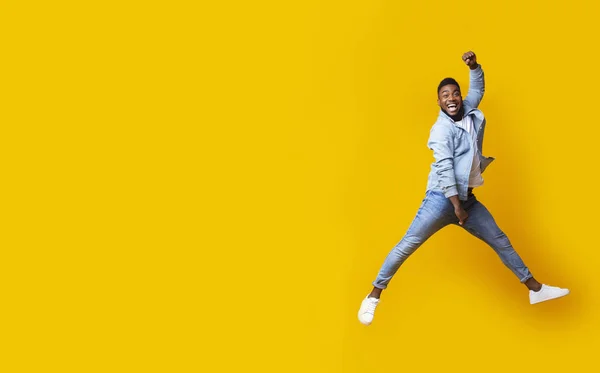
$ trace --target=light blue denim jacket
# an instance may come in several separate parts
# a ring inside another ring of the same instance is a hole
[[[473,161],[475,148],[471,136],[462,128],[457,126],[447,114],[440,110],[437,120],[431,129],[427,146],[431,149],[435,160],[432,164],[428,179],[427,190],[441,191],[447,197],[458,195],[460,200],[467,200],[469,176]],[[468,94],[463,101],[464,113],[472,116],[474,128],[477,134],[478,156],[480,157],[482,173],[494,159],[493,157],[486,157],[482,155],[484,133],[486,121],[482,112],[477,108],[483,97],[485,88],[483,71],[480,64],[476,69],[470,71],[470,81]]]

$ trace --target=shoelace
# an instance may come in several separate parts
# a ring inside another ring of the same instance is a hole
[[[367,301],[367,305],[365,313],[367,313],[374,314],[375,308],[376,310],[377,303],[373,301]]]

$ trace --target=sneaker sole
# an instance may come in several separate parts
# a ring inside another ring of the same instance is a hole
[[[358,319],[360,323],[366,326],[369,326],[372,322],[373,321],[369,322],[366,322],[361,319],[359,315]]]

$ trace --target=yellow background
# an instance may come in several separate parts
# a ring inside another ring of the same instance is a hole
[[[0,371],[7,372],[497,372],[595,372],[600,330],[597,168],[599,130],[596,109],[600,78],[597,65],[598,2],[516,1],[492,2],[441,1],[67,2],[2,2],[1,10],[2,53],[0,158],[2,187]],[[453,226],[438,233],[405,263],[384,294],[373,325],[365,328],[355,316],[385,256],[407,229],[423,197],[431,154],[425,145],[437,112],[435,88],[441,78],[453,75],[467,91],[468,69],[459,58],[467,50],[474,50],[486,73],[487,92],[481,106],[488,120],[484,153],[495,158],[478,193],[540,282],[571,288],[569,297],[535,306],[528,305],[527,291],[486,245]]]

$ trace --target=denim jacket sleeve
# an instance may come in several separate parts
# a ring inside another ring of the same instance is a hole
[[[454,168],[454,143],[451,131],[447,126],[437,124],[433,126],[430,132],[430,136],[428,142],[428,147],[432,150],[435,161],[433,167],[437,176],[438,186],[447,198],[458,194]]]
[[[485,90],[484,73],[480,64],[476,69],[470,71],[470,80],[468,93],[464,100],[464,106],[470,108],[477,108],[483,97]]]

